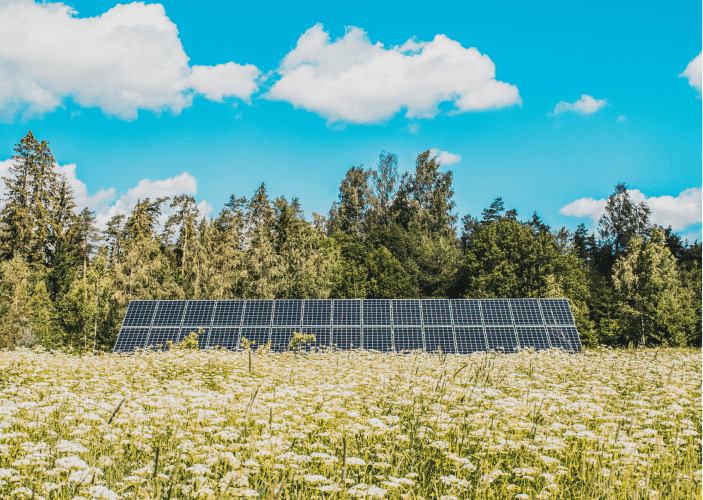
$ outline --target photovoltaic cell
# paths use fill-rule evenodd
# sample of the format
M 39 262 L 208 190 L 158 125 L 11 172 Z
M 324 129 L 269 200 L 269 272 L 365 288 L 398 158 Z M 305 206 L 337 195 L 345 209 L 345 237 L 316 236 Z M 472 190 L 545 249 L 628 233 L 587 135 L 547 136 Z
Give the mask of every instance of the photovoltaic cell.
M 534 325 L 541 326 L 543 325 L 538 299 L 510 299 L 510 307 L 515 325 Z
M 575 325 L 575 324 L 567 299 L 540 299 L 540 303 L 544 319 L 546 325 Z
M 392 306 L 393 322 L 394 326 L 422 326 L 420 310 L 420 301 L 416 299 L 392 299 Z
M 363 322 L 364 326 L 391 326 L 391 301 L 388 299 L 367 299 L 363 301 Z
M 233 326 L 240 327 L 243 312 L 245 300 L 219 300 L 214 314 L 213 322 L 213 326 Z
M 544 326 L 518 326 L 516 329 L 520 348 L 532 348 L 536 350 L 544 350 L 550 348 L 546 330 Z
M 489 350 L 500 351 L 504 353 L 512 353 L 517 351 L 517 342 L 515 333 L 512 326 L 507 327 L 503 326 L 485 327 L 487 341 Z
M 290 344 L 294 332 L 301 332 L 301 327 L 289 327 L 291 326 L 282 327 L 276 326 L 272 328 L 271 339 L 271 348 L 273 351 L 280 352 L 287 350 Z
M 132 300 L 129 305 L 122 326 L 125 327 L 151 326 L 151 321 L 153 317 L 158 301 L 154 300 Z
M 271 330 L 270 327 L 242 327 L 241 331 L 240 340 L 240 349 L 241 347 L 241 339 L 247 339 L 251 343 L 253 343 L 252 348 L 256 349 L 268 343 L 270 339 L 270 334 Z
M 482 325 L 481 316 L 479 308 L 479 301 L 476 299 L 453 299 L 451 303 L 454 325 L 467 326 L 478 325 Z
M 559 348 L 569 352 L 580 352 L 582 347 L 576 328 L 569 326 L 559 326 L 555 327 L 548 327 L 549 339 L 553 348 Z
M 384 352 L 393 351 L 392 332 L 392 328 L 389 326 L 363 326 L 363 349 L 374 350 Z
M 361 326 L 361 300 L 333 300 L 333 326 Z
M 331 314 L 332 300 L 305 300 L 303 315 L 303 326 L 328 326 L 331 322 Z
M 484 321 L 484 325 L 512 325 L 512 321 L 509 308 L 509 303 L 507 299 L 480 299 L 480 305 Z
M 394 338 L 394 344 L 395 350 L 399 352 L 420 349 L 424 349 L 424 344 L 422 332 L 422 327 L 400 327 L 394 326 L 394 330 L 393 334 Z
M 273 307 L 273 300 L 247 300 L 246 306 L 244 311 L 243 326 L 269 326 L 271 323 L 271 318 Z
M 209 327 L 213 318 L 213 314 L 215 307 L 216 301 L 212 300 L 190 300 L 188 303 L 183 321 L 183 325 L 194 326 L 205 326 Z
M 276 300 L 274 306 L 273 325 L 278 326 L 301 326 L 303 300 L 297 299 L 287 300 Z
M 146 343 L 149 332 L 149 328 L 122 328 L 119 334 L 114 350 L 114 352 L 131 352 L 138 348 L 144 348 Z
M 340 326 L 341 327 L 333 327 L 332 332 L 331 343 L 339 349 L 345 350 L 352 349 L 362 349 L 361 327 L 348 326 L 344 327 Z
M 177 344 L 179 340 L 180 327 L 152 327 L 147 342 L 147 346 L 155 350 L 166 350 L 169 341 L 173 344 Z
M 483 352 L 487 351 L 486 341 L 484 335 L 483 328 L 479 326 L 455 326 L 455 333 L 457 349 L 457 354 L 469 354 L 473 352 L 479 351 Z
M 239 338 L 239 327 L 220 327 L 218 328 L 212 328 L 208 344 L 208 347 L 213 348 L 218 347 L 231 350 L 235 350 L 238 348 Z
M 451 326 L 425 326 L 425 344 L 427 352 L 434 352 L 440 350 L 444 353 L 451 354 L 455 354 L 453 330 Z
M 167 301 L 160 301 L 152 324 L 154 327 L 163 326 L 176 326 L 180 327 L 183 315 L 187 302 L 182 300 Z
M 307 349 L 318 348 L 326 348 L 330 347 L 331 335 L 331 327 L 302 327 L 302 334 L 310 334 L 315 335 L 315 342 L 308 346 Z
M 449 300 L 445 299 L 424 299 L 421 301 L 422 307 L 422 313 L 424 325 L 452 325 Z

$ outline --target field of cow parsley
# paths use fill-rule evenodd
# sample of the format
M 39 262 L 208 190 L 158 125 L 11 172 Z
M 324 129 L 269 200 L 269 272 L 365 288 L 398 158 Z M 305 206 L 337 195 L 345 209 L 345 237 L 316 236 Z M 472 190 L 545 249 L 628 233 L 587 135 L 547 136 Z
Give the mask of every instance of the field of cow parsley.
M 362 351 L 293 353 L 205 351 L 175 349 L 163 353 L 81 356 L 21 349 L 0 352 L 0 499 L 162 499 L 252 497 L 272 500 L 366 498 L 407 499 L 590 499 L 701 498 L 701 350 L 590 350 L 575 356 L 556 351 L 507 355 L 479 353 L 468 356 L 375 353 Z

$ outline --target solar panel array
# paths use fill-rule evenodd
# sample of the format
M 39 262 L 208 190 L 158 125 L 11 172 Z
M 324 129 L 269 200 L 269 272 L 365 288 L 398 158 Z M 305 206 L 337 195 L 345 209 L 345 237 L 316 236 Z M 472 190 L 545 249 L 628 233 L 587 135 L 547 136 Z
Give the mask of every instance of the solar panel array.
M 570 352 L 580 352 L 582 347 L 568 301 L 561 299 L 308 299 L 304 300 L 131 300 L 114 351 L 129 352 L 141 347 L 162 350 L 185 339 L 192 332 L 197 332 L 200 349 L 219 347 L 234 350 L 242 348 L 244 339 L 253 347 L 269 344 L 273 351 L 287 350 L 294 332 L 315 335 L 315 343 L 307 348 L 369 349 L 383 352 L 421 349 L 431 352 L 439 351 L 452 354 L 467 354 L 478 351 L 499 351 L 509 353 L 526 348 L 538 350 L 557 348 Z

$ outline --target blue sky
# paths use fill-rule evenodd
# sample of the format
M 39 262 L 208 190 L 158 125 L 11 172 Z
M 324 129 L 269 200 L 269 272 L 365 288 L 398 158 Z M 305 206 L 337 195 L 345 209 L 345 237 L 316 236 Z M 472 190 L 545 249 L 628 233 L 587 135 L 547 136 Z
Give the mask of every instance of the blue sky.
M 56 4 L 17 0 L 0 1 L 0 165 L 6 169 L 14 145 L 30 128 L 38 138 L 49 140 L 58 163 L 74 185 L 79 201 L 95 210 L 100 221 L 130 210 L 137 198 L 189 193 L 216 214 L 231 194 L 248 197 L 265 181 L 271 196 L 299 197 L 306 214 L 327 213 L 347 169 L 353 165 L 375 166 L 382 150 L 399 154 L 401 172 L 411 169 L 416 155 L 428 148 L 447 153 L 445 168 L 453 170 L 458 215 L 478 214 L 498 195 L 524 219 L 536 210 L 551 226 L 575 228 L 582 221 L 592 228 L 616 182 L 627 182 L 636 198 L 649 202 L 655 222 L 673 226 L 685 237 L 701 239 L 701 3 L 692 1 L 666 5 L 629 2 L 474 3 L 470 2 L 356 2 L 353 7 L 333 2 L 282 4 L 165 1 L 160 4 L 117 4 L 96 0 Z

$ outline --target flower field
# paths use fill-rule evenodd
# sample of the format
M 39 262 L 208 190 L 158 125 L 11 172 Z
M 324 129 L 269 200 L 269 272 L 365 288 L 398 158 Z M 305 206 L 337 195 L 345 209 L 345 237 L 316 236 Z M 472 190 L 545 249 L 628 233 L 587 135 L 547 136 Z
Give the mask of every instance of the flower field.
M 339 499 L 343 498 L 430 499 L 503 499 L 587 498 L 592 499 L 701 498 L 701 352 L 692 350 L 591 350 L 575 356 L 557 352 L 449 356 L 418 353 L 404 355 L 354 351 L 303 354 L 182 350 L 132 355 L 78 356 L 21 349 L 0 352 L 0 498 L 71 499 L 157 499 L 258 497 L 264 499 Z

